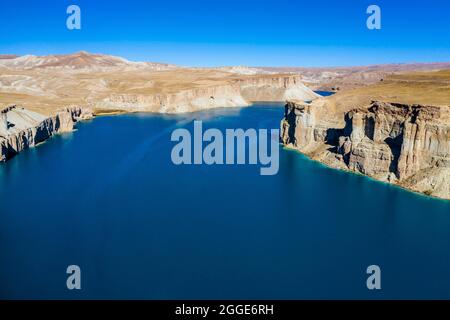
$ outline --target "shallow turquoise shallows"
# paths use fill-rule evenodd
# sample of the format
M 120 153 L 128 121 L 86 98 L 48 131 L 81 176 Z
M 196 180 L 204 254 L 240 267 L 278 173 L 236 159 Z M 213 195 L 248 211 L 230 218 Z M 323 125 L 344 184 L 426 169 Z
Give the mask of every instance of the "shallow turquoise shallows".
M 223 109 L 176 116 L 141 114 L 99 117 L 92 121 L 78 124 L 76 132 L 54 137 L 36 148 L 27 150 L 0 166 L 0 298 L 77 298 L 204 299 L 391 298 L 450 298 L 450 202 L 429 198 L 360 176 L 327 168 L 295 152 L 280 148 L 280 170 L 276 176 L 261 176 L 257 165 L 175 166 L 169 157 L 174 143 L 169 140 L 172 130 L 181 126 L 191 128 L 195 119 L 203 119 L 205 128 L 278 128 L 284 111 L 282 104 L 259 104 L 252 107 Z M 366 267 L 374 264 L 381 267 L 381 291 L 369 291 L 366 286 Z M 73 264 L 81 267 L 81 290 L 68 290 L 66 268 Z

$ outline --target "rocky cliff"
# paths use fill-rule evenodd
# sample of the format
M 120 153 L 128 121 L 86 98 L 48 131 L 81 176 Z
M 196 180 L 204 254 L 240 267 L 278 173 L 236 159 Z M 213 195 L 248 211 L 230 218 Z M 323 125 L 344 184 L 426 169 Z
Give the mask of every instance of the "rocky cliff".
M 46 116 L 36 112 L 14 106 L 11 106 L 0 111 L 0 161 L 5 161 L 21 151 L 30 147 L 33 147 L 39 143 L 44 141 L 56 133 L 68 132 L 73 130 L 74 123 L 80 120 L 92 118 L 92 113 L 88 108 L 74 107 L 69 107 L 61 110 L 52 116 Z
M 297 75 L 272 75 L 270 76 L 259 76 L 248 78 L 240 79 L 237 81 L 242 95 L 247 101 L 284 101 L 293 99 L 296 100 L 313 100 L 319 97 L 319 96 L 303 84 L 302 81 L 301 76 Z
M 259 75 L 250 77 L 231 79 L 227 81 L 228 83 L 217 85 L 201 86 L 196 88 L 180 90 L 173 92 L 151 94 L 139 93 L 141 94 L 127 93 L 112 94 L 96 104 L 99 108 L 107 110 L 109 109 L 129 111 L 146 111 L 164 113 L 177 113 L 190 112 L 220 107 L 238 107 L 247 106 L 256 101 L 285 101 L 289 99 L 310 100 L 314 100 L 320 96 L 302 84 L 300 75 Z
M 263 75 L 245 76 L 228 75 L 222 79 L 223 74 L 216 75 L 209 70 L 188 71 L 188 79 L 177 79 L 173 72 L 160 74 L 153 80 L 148 80 L 146 75 L 135 81 L 127 78 L 122 80 L 100 81 L 96 77 L 88 80 L 84 79 L 80 81 L 80 85 L 93 81 L 89 86 L 77 93 L 79 89 L 65 88 L 62 101 L 66 102 L 67 95 L 84 93 L 80 103 L 85 103 L 94 106 L 93 110 L 76 107 L 62 110 L 58 109 L 35 108 L 30 103 L 27 109 L 14 107 L 7 108 L 0 113 L 0 161 L 4 161 L 23 150 L 47 139 L 54 134 L 73 130 L 74 123 L 80 119 L 92 117 L 92 113 L 133 112 L 182 113 L 221 107 L 239 107 L 251 105 L 250 101 L 260 100 L 269 101 L 280 101 L 290 97 L 299 99 L 312 100 L 319 96 L 303 85 L 299 76 L 285 75 Z M 42 101 L 42 95 L 38 95 L 35 101 Z M 59 95 L 55 94 L 54 100 L 59 100 Z M 71 97 L 70 100 L 77 101 L 78 97 Z M 48 101 L 44 99 L 44 104 L 48 105 Z M 103 84 L 95 87 L 94 83 Z M 41 109 L 47 110 L 41 113 Z M 31 87 L 31 83 L 26 86 Z
M 249 104 L 242 96 L 237 85 L 225 84 L 177 91 L 172 93 L 142 94 L 113 94 L 106 98 L 101 102 L 96 104 L 98 107 L 106 109 L 113 109 L 129 111 L 146 111 L 164 113 L 177 113 L 190 112 L 220 107 L 227 107 L 248 106 Z
M 353 109 L 343 114 L 341 119 L 332 116 L 329 105 L 323 102 L 317 101 L 312 104 L 297 102 L 288 102 L 285 108 L 285 116 L 281 123 L 281 141 L 286 145 L 291 146 L 332 167 L 349 170 L 367 175 L 382 181 L 393 183 L 415 191 L 450 200 L 450 116 L 448 107 L 411 104 L 405 104 L 374 101 L 368 106 Z

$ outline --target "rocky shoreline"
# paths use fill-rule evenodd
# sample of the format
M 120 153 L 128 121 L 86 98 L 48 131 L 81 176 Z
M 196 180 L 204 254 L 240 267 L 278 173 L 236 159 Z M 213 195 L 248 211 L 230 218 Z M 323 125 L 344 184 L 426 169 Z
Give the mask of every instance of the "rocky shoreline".
M 281 122 L 281 143 L 300 151 L 310 157 L 331 167 L 363 174 L 378 180 L 398 185 L 409 190 L 444 199 L 450 199 L 450 130 L 448 109 L 435 106 L 402 104 L 374 101 L 368 106 L 353 109 L 343 114 L 343 119 L 329 118 L 328 104 L 319 102 L 311 104 L 290 100 L 285 107 L 285 116 Z
M 181 90 L 174 92 L 151 94 L 120 93 L 116 94 L 112 94 L 100 101 L 95 102 L 96 108 L 130 111 L 168 113 L 181 113 L 197 111 L 221 107 L 241 107 L 251 105 L 251 102 L 260 101 L 285 101 L 289 99 L 309 100 L 313 100 L 319 97 L 319 96 L 303 84 L 299 75 L 276 75 L 266 76 L 256 76 L 231 80 L 224 84 L 203 86 L 197 88 Z
M 94 116 L 89 108 L 77 107 L 68 107 L 59 111 L 54 115 L 48 116 L 13 105 L 6 108 L 0 111 L 0 162 L 6 161 L 18 153 L 28 148 L 33 147 L 58 133 L 69 132 L 74 129 L 74 125 L 77 121 L 90 119 Z
M 237 76 L 219 84 L 211 84 L 172 92 L 156 93 L 109 93 L 105 98 L 86 102 L 91 107 L 70 107 L 53 111 L 46 115 L 36 110 L 32 110 L 14 105 L 1 109 L 0 142 L 0 162 L 4 162 L 23 150 L 32 147 L 58 133 L 73 131 L 74 124 L 78 121 L 91 118 L 96 114 L 117 114 L 135 112 L 155 112 L 164 114 L 192 112 L 221 107 L 239 107 L 250 106 L 253 101 L 284 101 L 289 98 L 305 100 L 314 100 L 320 96 L 302 84 L 300 75 L 257 75 L 246 77 Z

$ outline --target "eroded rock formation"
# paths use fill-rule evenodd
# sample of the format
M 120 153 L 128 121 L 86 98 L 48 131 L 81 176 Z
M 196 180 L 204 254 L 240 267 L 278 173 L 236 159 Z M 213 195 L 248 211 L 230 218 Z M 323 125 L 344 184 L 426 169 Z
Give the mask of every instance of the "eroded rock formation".
M 302 81 L 301 76 L 297 75 L 274 75 L 272 76 L 257 77 L 241 79 L 237 81 L 242 96 L 248 101 L 284 101 L 293 99 L 306 101 L 309 100 L 313 100 L 319 97 L 319 96 L 303 84 Z
M 227 107 L 248 106 L 249 104 L 242 96 L 238 86 L 227 84 L 183 90 L 171 93 L 145 94 L 113 94 L 96 105 L 105 109 L 113 109 L 129 111 L 147 111 L 163 113 L 180 113 L 197 111 L 207 109 L 222 107 Z
M 229 80 L 227 84 L 203 86 L 191 89 L 186 89 L 168 93 L 144 94 L 132 94 L 128 93 L 112 94 L 100 102 L 96 103 L 98 108 L 131 111 L 147 111 L 165 113 L 177 113 L 190 112 L 221 107 L 238 107 L 247 106 L 256 101 L 285 101 L 289 99 L 309 100 L 313 100 L 320 97 L 301 82 L 301 77 L 297 75 L 276 75 L 266 76 L 256 75 L 252 77 L 240 78 L 233 80 Z
M 356 108 L 345 113 L 343 120 L 327 118 L 327 108 L 325 104 L 316 103 L 312 105 L 298 102 L 287 102 L 285 116 L 281 123 L 281 140 L 285 145 L 289 145 L 332 167 L 354 171 L 388 182 L 398 184 L 412 190 L 443 198 L 450 199 L 450 125 L 449 108 L 436 106 L 414 105 L 373 101 L 368 107 Z
M 11 106 L 0 111 L 0 161 L 5 161 L 23 150 L 34 146 L 39 143 L 44 141 L 56 133 L 68 132 L 73 130 L 74 123 L 79 120 L 92 118 L 92 113 L 88 108 L 76 107 L 69 107 L 59 111 L 54 116 L 46 116 L 39 113 L 15 106 Z

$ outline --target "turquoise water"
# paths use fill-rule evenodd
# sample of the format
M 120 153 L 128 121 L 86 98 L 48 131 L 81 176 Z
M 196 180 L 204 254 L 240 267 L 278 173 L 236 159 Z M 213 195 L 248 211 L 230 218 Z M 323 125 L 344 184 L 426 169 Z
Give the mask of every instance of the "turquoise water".
M 0 166 L 0 298 L 105 298 L 176 299 L 230 299 L 367 298 L 450 298 L 450 203 L 418 195 L 360 176 L 330 169 L 307 159 L 298 152 L 280 149 L 280 170 L 276 176 L 260 176 L 258 166 L 238 165 L 216 166 L 174 166 L 170 159 L 172 130 L 180 125 L 191 128 L 193 119 L 203 119 L 205 127 L 230 128 L 278 128 L 284 111 L 282 104 L 262 104 L 247 108 L 220 109 L 187 115 L 169 116 L 142 114 L 99 117 L 92 121 L 80 123 L 76 132 L 55 137 L 36 148 L 27 150 Z M 366 267 L 372 264 L 381 266 L 381 291 L 369 291 L 366 287 Z M 66 290 L 66 267 L 72 264 L 80 265 L 82 290 Z

